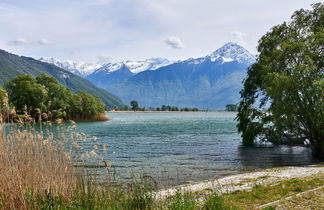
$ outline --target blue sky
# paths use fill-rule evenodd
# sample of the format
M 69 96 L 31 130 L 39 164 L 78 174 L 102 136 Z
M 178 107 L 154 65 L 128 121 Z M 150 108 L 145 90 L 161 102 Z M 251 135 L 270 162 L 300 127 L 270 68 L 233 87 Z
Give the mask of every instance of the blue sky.
M 239 43 L 253 53 L 256 53 L 257 40 L 273 26 L 288 20 L 294 11 L 301 8 L 309 8 L 314 0 L 273 0 L 269 1 L 261 0 L 228 0 L 224 1 L 214 0 L 0 0 L 0 48 L 16 54 L 30 56 L 37 58 L 44 57 L 52 57 L 64 60 L 71 60 L 91 62 L 103 61 L 138 60 L 153 57 L 163 57 L 176 60 L 203 56 L 217 49 L 227 42 L 231 41 Z

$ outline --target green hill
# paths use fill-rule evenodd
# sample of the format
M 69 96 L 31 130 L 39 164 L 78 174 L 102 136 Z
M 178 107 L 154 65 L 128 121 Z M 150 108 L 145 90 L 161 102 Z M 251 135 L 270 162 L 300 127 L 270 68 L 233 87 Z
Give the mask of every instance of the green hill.
M 20 74 L 28 74 L 33 76 L 37 76 L 42 73 L 45 73 L 54 77 L 62 84 L 70 89 L 75 92 L 79 90 L 82 90 L 86 92 L 98 96 L 106 104 L 107 108 L 113 108 L 116 106 L 121 108 L 125 104 L 117 97 L 105 90 L 97 87 L 87 80 L 73 74 L 69 72 L 54 65 L 42 62 L 29 57 L 20 56 L 9 53 L 3 50 L 0 50 L 0 87 L 3 86 L 7 82 Z

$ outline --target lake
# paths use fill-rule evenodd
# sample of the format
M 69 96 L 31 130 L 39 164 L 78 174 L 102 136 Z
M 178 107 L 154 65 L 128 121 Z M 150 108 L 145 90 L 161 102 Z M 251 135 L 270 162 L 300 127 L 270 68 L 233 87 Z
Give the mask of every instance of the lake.
M 92 135 L 97 137 L 97 142 L 101 144 L 109 144 L 108 149 L 100 154 L 104 159 L 111 161 L 116 173 L 123 178 L 127 178 L 133 173 L 144 173 L 148 174 L 160 182 L 163 186 L 167 186 L 203 180 L 225 175 L 238 173 L 244 171 L 253 170 L 257 168 L 269 168 L 278 166 L 311 164 L 316 161 L 311 156 L 310 150 L 305 147 L 300 147 L 274 146 L 267 144 L 263 144 L 256 147 L 244 147 L 241 143 L 241 138 L 237 132 L 236 128 L 235 113 L 109 113 L 110 121 L 90 123 L 77 123 L 77 131 Z

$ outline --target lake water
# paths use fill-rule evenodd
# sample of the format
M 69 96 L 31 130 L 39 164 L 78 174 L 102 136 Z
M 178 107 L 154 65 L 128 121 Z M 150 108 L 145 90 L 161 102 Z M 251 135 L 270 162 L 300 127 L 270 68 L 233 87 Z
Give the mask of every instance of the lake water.
M 309 149 L 304 147 L 294 147 L 263 145 L 256 147 L 246 147 L 242 146 L 240 137 L 236 130 L 235 113 L 109 113 L 108 115 L 112 120 L 104 122 L 86 123 L 78 123 L 77 127 L 77 131 L 93 135 L 97 137 L 97 142 L 101 144 L 109 144 L 108 149 L 100 154 L 103 158 L 111 161 L 116 171 L 116 173 L 124 178 L 129 177 L 132 172 L 137 173 L 144 173 L 148 174 L 165 186 L 186 183 L 186 182 L 197 181 L 259 168 L 268 168 L 278 166 L 311 164 L 316 161 L 312 158 Z

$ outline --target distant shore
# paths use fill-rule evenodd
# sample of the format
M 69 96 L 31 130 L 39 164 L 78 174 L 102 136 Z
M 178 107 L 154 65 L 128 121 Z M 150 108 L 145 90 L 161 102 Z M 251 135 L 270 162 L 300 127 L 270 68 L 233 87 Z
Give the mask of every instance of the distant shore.
M 236 113 L 238 112 L 230 111 L 115 111 L 111 110 L 113 111 L 107 111 L 107 113 Z

